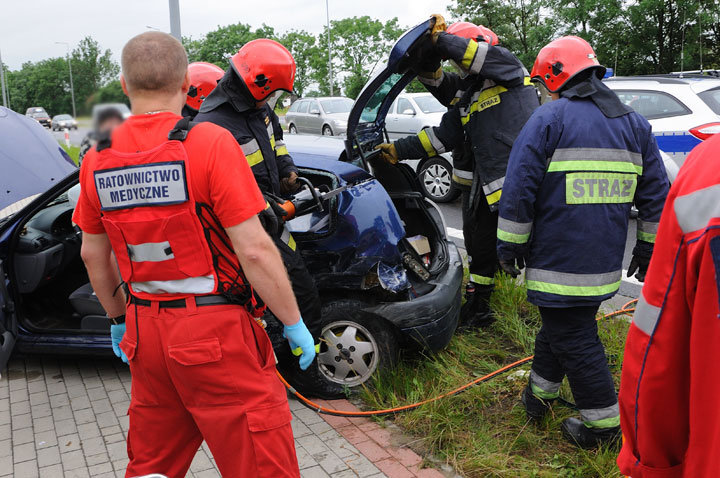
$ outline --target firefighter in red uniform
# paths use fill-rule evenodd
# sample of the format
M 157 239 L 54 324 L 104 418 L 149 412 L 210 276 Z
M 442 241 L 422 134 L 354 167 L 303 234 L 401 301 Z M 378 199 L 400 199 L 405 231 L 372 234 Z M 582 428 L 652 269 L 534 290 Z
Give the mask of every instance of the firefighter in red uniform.
M 110 318 L 113 350 L 131 366 L 132 386 L 127 447 L 129 460 L 126 477 L 160 472 L 172 478 L 184 477 L 203 438 L 208 443 L 223 477 L 299 477 L 291 426 L 291 416 L 284 388 L 277 377 L 271 341 L 253 316 L 263 299 L 282 323 L 291 347 L 302 349 L 301 366 L 307 367 L 315 356 L 313 339 L 303 323 L 278 251 L 256 216 L 266 205 L 238 144 L 226 130 L 208 123 L 193 126 L 179 115 L 190 87 L 185 50 L 177 40 L 161 32 L 148 32 L 131 39 L 122 51 L 123 88 L 130 99 L 133 116 L 113 132 L 112 137 L 89 152 L 80 170 L 81 194 L 73 219 L 83 231 L 82 254 L 93 288 Z M 127 306 L 121 280 L 129 287 Z
M 621 472 L 634 478 L 716 477 L 720 471 L 720 409 L 717 398 L 720 393 L 720 374 L 718 370 L 720 335 L 720 134 L 695 147 L 688 157 L 670 191 L 658 228 L 656 244 L 626 343 L 620 391 L 620 414 L 624 443 L 618 462 Z

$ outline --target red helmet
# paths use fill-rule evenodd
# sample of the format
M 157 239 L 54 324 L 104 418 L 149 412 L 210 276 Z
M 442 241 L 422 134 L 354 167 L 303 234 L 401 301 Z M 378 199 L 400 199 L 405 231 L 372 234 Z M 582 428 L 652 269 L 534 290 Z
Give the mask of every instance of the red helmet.
M 266 39 L 256 39 L 245 44 L 231 59 L 231 64 L 234 70 L 245 84 L 255 100 L 262 101 L 277 90 L 292 92 L 296 70 L 296 65 L 292 54 L 282 45 L 274 40 Z
M 213 90 L 217 85 L 218 81 L 223 77 L 224 71 L 219 67 L 211 63 L 203 62 L 194 62 L 188 65 L 188 70 L 190 82 L 190 88 L 187 95 L 186 102 L 187 106 L 199 111 L 201 105 L 204 100 Z
M 449 26 L 447 30 L 447 33 L 466 38 L 476 40 L 480 39 L 493 46 L 499 44 L 499 40 L 496 34 L 488 28 L 482 25 L 478 25 L 468 22 L 456 22 Z
M 531 74 L 532 79 L 542 82 L 549 91 L 554 93 L 559 91 L 567 82 L 581 72 L 591 68 L 597 69 L 598 76 L 602 78 L 606 69 L 598 62 L 597 57 L 593 49 L 587 41 L 577 36 L 565 36 L 553 41 L 541 49 L 535 61 Z

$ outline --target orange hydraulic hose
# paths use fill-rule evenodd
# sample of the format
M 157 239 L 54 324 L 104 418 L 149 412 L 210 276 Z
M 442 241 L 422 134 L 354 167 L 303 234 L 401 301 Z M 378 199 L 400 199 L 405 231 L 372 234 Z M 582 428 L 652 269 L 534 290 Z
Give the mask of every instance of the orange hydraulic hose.
M 305 397 L 294 389 L 279 372 L 276 373 L 289 392 L 293 395 L 305 406 L 321 414 L 346 417 L 362 417 L 387 415 L 412 410 L 424 405 L 449 397 L 459 394 L 480 383 L 488 381 L 495 377 L 529 362 L 535 357 L 529 356 L 502 367 L 488 374 L 474 380 L 455 389 L 437 396 L 411 404 L 379 410 L 359 411 L 346 411 L 327 408 Z M 633 308 L 626 308 L 636 300 L 629 302 L 619 310 L 605 315 L 597 319 L 598 321 L 620 315 L 629 314 L 636 310 Z

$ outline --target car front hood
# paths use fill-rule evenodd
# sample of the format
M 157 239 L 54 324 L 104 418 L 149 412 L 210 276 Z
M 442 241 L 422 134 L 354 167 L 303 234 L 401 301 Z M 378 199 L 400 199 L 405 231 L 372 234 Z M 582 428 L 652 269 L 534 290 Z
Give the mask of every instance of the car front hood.
M 4 107 L 0 107 L 0 172 L 0 211 L 22 200 L 43 192 L 77 169 L 75 165 L 53 137 L 36 121 L 16 113 Z

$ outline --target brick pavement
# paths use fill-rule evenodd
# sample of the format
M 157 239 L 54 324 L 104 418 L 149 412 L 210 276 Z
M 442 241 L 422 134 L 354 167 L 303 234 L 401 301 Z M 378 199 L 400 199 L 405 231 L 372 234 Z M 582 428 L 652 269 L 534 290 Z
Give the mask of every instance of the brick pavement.
M 123 477 L 127 459 L 125 441 L 128 424 L 127 410 L 130 396 L 130 374 L 123 362 L 112 360 L 31 359 L 12 359 L 0 380 L 0 477 L 12 476 L 16 478 L 51 477 L 96 477 L 100 478 Z M 435 478 L 445 476 L 433 469 L 420 469 L 422 459 L 408 448 L 393 446 L 391 433 L 368 419 L 351 419 L 319 415 L 291 399 L 296 448 L 303 478 L 404 477 Z M 220 476 L 207 446 L 203 444 L 192 463 L 188 477 L 207 478 Z M 353 406 L 344 399 L 326 404 L 339 409 L 352 410 Z

